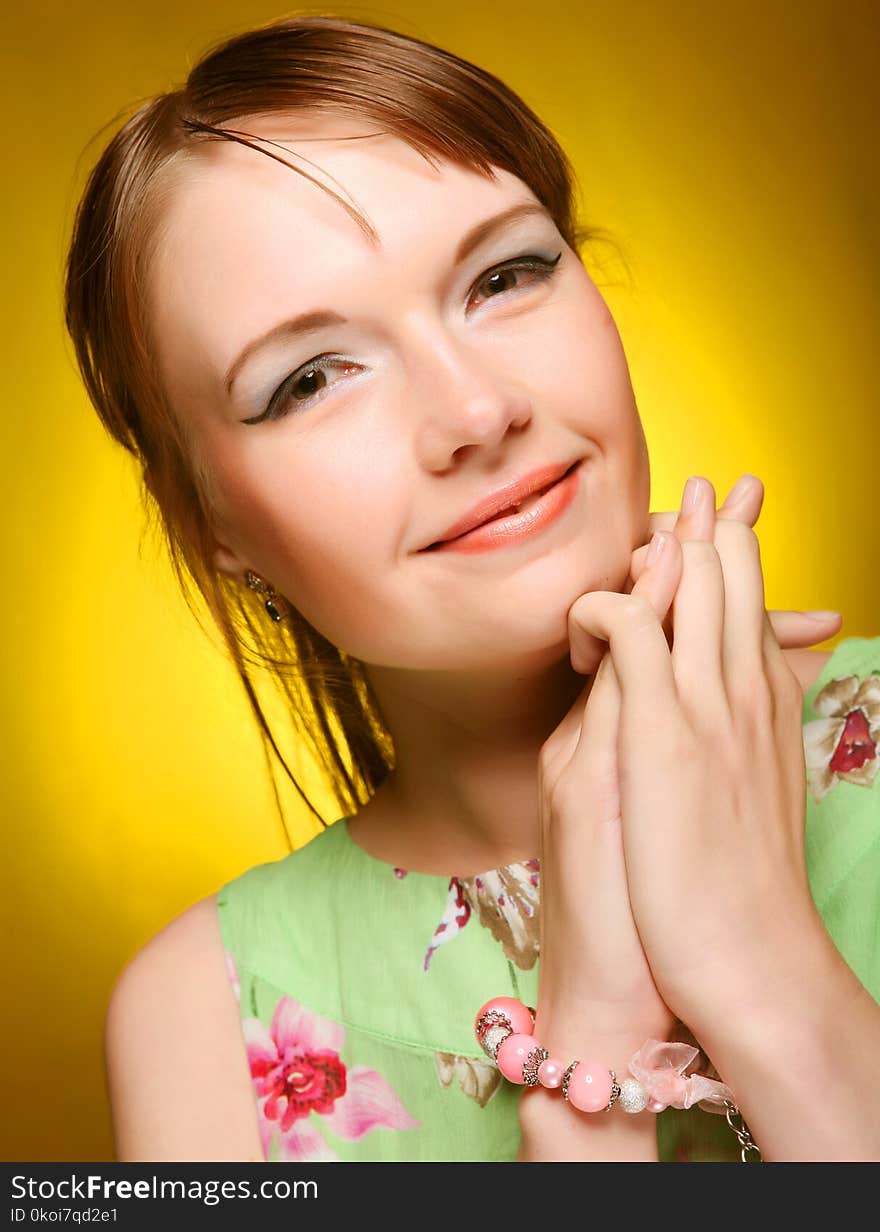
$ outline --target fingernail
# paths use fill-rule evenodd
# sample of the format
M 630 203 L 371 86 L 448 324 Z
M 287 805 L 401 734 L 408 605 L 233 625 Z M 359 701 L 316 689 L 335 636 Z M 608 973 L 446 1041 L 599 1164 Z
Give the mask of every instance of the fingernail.
M 808 610 L 803 613 L 807 616 L 817 620 L 823 621 L 840 618 L 840 611 L 829 610 Z
M 733 505 L 746 497 L 754 487 L 754 477 L 748 474 L 741 476 L 728 495 L 725 501 L 725 505 Z
M 668 539 L 668 533 L 661 531 L 656 531 L 652 537 L 645 560 L 646 567 L 653 565 L 658 559 Z
M 695 511 L 701 492 L 702 486 L 699 477 L 691 477 L 687 482 L 684 489 L 681 508 L 683 514 L 690 514 Z

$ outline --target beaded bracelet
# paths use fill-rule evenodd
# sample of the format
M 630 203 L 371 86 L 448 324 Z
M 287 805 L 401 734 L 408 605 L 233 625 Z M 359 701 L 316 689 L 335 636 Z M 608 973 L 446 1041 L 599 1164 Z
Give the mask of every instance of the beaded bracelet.
M 574 1060 L 566 1067 L 561 1060 L 551 1056 L 534 1036 L 535 1010 L 512 997 L 494 997 L 479 1010 L 475 1019 L 475 1035 L 483 1051 L 493 1060 L 504 1077 L 514 1083 L 527 1086 L 541 1085 L 548 1089 L 561 1088 L 564 1100 L 581 1111 L 592 1113 L 611 1110 L 616 1104 L 626 1113 L 650 1112 L 659 1113 L 668 1107 L 689 1108 L 695 1105 L 715 1113 L 725 1112 L 727 1122 L 740 1142 L 742 1162 L 748 1162 L 749 1153 L 759 1162 L 761 1155 L 726 1085 L 700 1074 L 683 1073 L 698 1055 L 698 1050 L 685 1043 L 647 1040 L 629 1062 L 630 1075 L 618 1083 L 616 1073 L 591 1060 Z

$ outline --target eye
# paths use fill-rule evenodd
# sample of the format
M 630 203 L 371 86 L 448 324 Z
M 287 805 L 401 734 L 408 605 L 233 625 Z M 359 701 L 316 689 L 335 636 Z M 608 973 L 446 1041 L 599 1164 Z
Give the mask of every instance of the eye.
M 345 374 L 353 374 L 360 370 L 359 366 L 342 357 L 331 355 L 315 356 L 286 378 L 271 397 L 265 410 L 260 415 L 241 421 L 246 424 L 256 424 L 269 420 L 281 418 L 291 410 L 310 405 L 321 400 L 326 390 L 332 387 L 327 378 L 327 373 L 337 368 Z
M 360 372 L 360 366 L 338 355 L 320 355 L 312 358 L 286 378 L 271 397 L 266 408 L 260 415 L 243 420 L 245 424 L 252 425 L 282 418 L 292 410 L 309 406 L 319 401 L 332 386 L 326 375 L 335 368 L 347 376 Z M 490 299 L 523 288 L 516 275 L 522 273 L 532 276 L 526 286 L 533 284 L 533 280 L 546 281 L 552 278 L 562 255 L 561 251 L 554 259 L 548 259 L 535 254 L 528 254 L 506 262 L 487 271 L 474 285 L 469 301 L 479 289 L 485 288 Z
M 504 263 L 485 273 L 475 285 L 475 290 L 486 287 L 489 298 L 494 298 L 509 291 L 518 289 L 517 274 L 523 272 L 530 274 L 539 281 L 546 281 L 551 278 L 562 255 L 561 251 L 554 259 L 550 260 L 534 254 L 529 254 Z

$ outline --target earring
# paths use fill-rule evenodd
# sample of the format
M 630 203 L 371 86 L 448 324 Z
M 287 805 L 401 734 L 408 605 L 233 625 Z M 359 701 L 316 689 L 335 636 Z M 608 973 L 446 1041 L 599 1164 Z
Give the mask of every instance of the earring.
M 245 580 L 248 587 L 258 593 L 265 596 L 264 606 L 271 619 L 277 623 L 284 619 L 289 610 L 285 601 L 277 594 L 272 586 L 255 573 L 249 570 L 245 574 Z

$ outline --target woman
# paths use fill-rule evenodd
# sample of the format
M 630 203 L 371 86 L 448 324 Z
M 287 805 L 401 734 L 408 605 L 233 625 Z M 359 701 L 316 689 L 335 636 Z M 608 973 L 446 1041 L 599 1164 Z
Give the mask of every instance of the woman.
M 748 1143 L 735 1103 L 766 1159 L 876 1158 L 878 1074 L 865 1067 L 880 1030 L 873 948 L 877 912 L 876 889 L 862 876 L 835 933 L 812 896 L 835 851 L 804 850 L 811 820 L 840 810 L 849 834 L 868 834 L 877 817 L 878 639 L 849 639 L 829 656 L 807 649 L 839 626 L 766 610 L 755 525 L 763 492 L 754 478 L 716 514 L 713 485 L 693 476 L 680 515 L 648 519 L 649 460 L 618 331 L 578 252 L 593 235 L 574 224 L 572 171 L 550 132 L 501 81 L 444 51 L 379 27 L 305 16 L 236 36 L 197 63 L 183 89 L 149 101 L 112 140 L 93 171 L 77 215 L 67 270 L 67 319 L 88 391 L 110 432 L 139 459 L 182 581 L 194 580 L 221 629 L 266 738 L 277 751 L 257 694 L 258 664 L 268 664 L 306 744 L 325 767 L 346 815 L 284 860 L 252 869 L 182 914 L 137 954 L 116 983 L 105 1040 L 117 1149 L 120 1159 L 736 1159 Z M 535 1009 L 523 1020 L 553 1061 L 531 1085 L 502 1078 L 500 1043 L 475 1036 L 477 1011 L 502 994 Z M 619 1106 L 591 1114 L 573 1104 L 592 1060 L 630 1085 Z M 808 742 L 809 800 L 802 733 L 805 702 L 829 681 Z M 634 1063 L 654 1039 L 664 1073 Z M 846 865 L 864 871 L 867 840 Z

